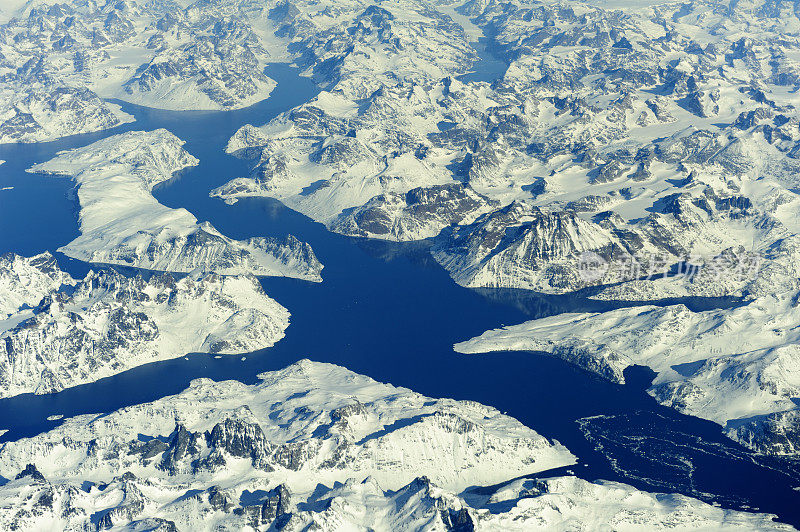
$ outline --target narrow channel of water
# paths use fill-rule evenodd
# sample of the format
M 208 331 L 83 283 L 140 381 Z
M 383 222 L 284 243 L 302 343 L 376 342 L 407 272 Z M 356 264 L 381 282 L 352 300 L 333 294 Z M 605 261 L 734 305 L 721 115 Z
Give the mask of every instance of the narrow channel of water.
M 138 121 L 111 131 L 36 145 L 1 146 L 0 187 L 15 187 L 0 194 L 0 252 L 11 251 L 26 255 L 57 248 L 77 236 L 75 202 L 67 197 L 72 185 L 67 179 L 25 174 L 23 169 L 52 157 L 57 150 L 84 145 L 120 131 L 165 128 L 187 141 L 186 149 L 201 160 L 200 164 L 157 188 L 155 195 L 164 205 L 188 208 L 200 221 L 210 220 L 220 231 L 234 238 L 293 235 L 310 243 L 325 266 L 322 284 L 279 278 L 262 279 L 266 292 L 290 310 L 293 317 L 286 338 L 270 349 L 246 355 L 217 358 L 202 354 L 146 365 L 107 379 L 47 396 L 21 396 L 0 401 L 0 428 L 9 429 L 4 441 L 37 434 L 61 423 L 47 416 L 100 413 L 178 393 L 194 378 L 235 379 L 253 384 L 260 372 L 281 368 L 301 358 L 335 363 L 371 377 L 432 396 L 474 400 L 496 407 L 545 435 L 560 440 L 578 456 L 581 464 L 571 469 L 584 478 L 617 480 L 655 491 L 677 491 L 734 507 L 753 507 L 778 514 L 789 522 L 800 524 L 796 487 L 799 478 L 785 461 L 759 459 L 723 436 L 718 425 L 682 415 L 660 406 L 644 392 L 652 375 L 644 368 L 631 368 L 627 386 L 614 385 L 551 357 L 519 352 L 464 356 L 454 353 L 451 345 L 491 328 L 557 312 L 596 309 L 597 302 L 569 296 L 533 296 L 512 291 L 467 290 L 454 284 L 421 244 L 400 244 L 357 240 L 330 233 L 322 226 L 270 199 L 245 199 L 230 207 L 207 193 L 233 177 L 246 175 L 248 164 L 225 155 L 224 147 L 231 134 L 244 123 L 262 124 L 280 112 L 314 96 L 315 87 L 288 67 L 278 65 L 269 72 L 280 83 L 270 99 L 250 108 L 227 113 L 169 112 L 124 105 Z M 63 268 L 80 277 L 88 265 L 59 256 Z M 725 302 L 688 301 L 697 307 Z

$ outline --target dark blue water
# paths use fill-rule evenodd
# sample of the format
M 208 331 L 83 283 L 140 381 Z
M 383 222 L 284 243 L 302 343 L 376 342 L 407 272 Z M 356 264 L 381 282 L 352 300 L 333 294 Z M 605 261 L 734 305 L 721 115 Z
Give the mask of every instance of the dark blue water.
M 465 83 L 474 82 L 492 82 L 503 77 L 508 67 L 508 64 L 493 47 L 493 41 L 485 37 L 481 37 L 477 42 L 471 43 L 478 56 L 479 59 L 473 67 L 472 71 L 457 77 L 458 80 Z
M 0 146 L 0 158 L 9 162 L 0 167 L 0 187 L 15 186 L 12 191 L 0 191 L 0 252 L 11 251 L 28 255 L 65 244 L 77 235 L 76 211 L 69 180 L 23 173 L 24 169 L 52 157 L 60 149 L 85 145 L 105 136 L 127 130 L 166 128 L 188 142 L 185 148 L 202 162 L 156 189 L 155 196 L 166 205 L 186 208 L 233 238 L 294 235 L 310 243 L 325 266 L 322 284 L 279 278 L 265 278 L 262 283 L 268 293 L 293 313 L 286 338 L 270 349 L 246 355 L 217 358 L 202 354 L 147 365 L 101 381 L 46 396 L 21 396 L 0 401 L 0 427 L 9 429 L 3 441 L 37 434 L 60 423 L 47 421 L 47 416 L 105 412 L 180 392 L 193 378 L 236 379 L 252 384 L 260 372 L 281 368 L 301 358 L 336 363 L 359 373 L 432 396 L 474 400 L 497 407 L 548 437 L 558 439 L 581 459 L 573 471 L 584 478 L 624 481 L 644 489 L 681 492 L 732 507 L 752 507 L 778 514 L 782 519 L 800 525 L 796 487 L 800 476 L 790 462 L 758 458 L 724 437 L 719 426 L 663 408 L 644 392 L 653 375 L 644 368 L 631 368 L 626 386 L 614 385 L 548 356 L 515 352 L 466 357 L 453 352 L 452 344 L 499 326 L 566 311 L 603 310 L 614 305 L 577 296 L 545 297 L 523 291 L 470 290 L 457 286 L 431 258 L 424 244 L 397 244 L 351 239 L 327 232 L 324 227 L 270 199 L 244 199 L 232 207 L 208 197 L 208 191 L 234 177 L 246 175 L 248 165 L 224 154 L 223 147 L 232 133 L 244 123 L 262 124 L 280 112 L 314 96 L 316 88 L 287 67 L 274 67 L 270 73 L 279 86 L 268 100 L 248 109 L 225 113 L 159 111 L 124 105 L 138 121 L 112 131 L 37 145 Z M 90 266 L 59 255 L 61 267 L 81 277 Z M 686 302 L 698 308 L 730 303 L 725 301 L 695 300 Z

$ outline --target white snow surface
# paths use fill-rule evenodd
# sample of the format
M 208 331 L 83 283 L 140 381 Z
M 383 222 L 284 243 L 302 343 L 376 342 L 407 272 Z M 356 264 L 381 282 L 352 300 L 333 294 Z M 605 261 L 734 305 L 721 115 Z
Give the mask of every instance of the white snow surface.
M 211 193 L 231 203 L 245 196 L 272 196 L 335 230 L 360 236 L 401 240 L 429 238 L 451 223 L 467 228 L 442 234 L 435 257 L 464 286 L 521 288 L 553 293 L 633 279 L 634 275 L 611 275 L 585 282 L 575 278 L 574 252 L 593 251 L 615 261 L 627 253 L 655 255 L 668 265 L 696 255 L 708 261 L 746 251 L 773 262 L 772 252 L 800 230 L 795 214 L 800 205 L 797 193 L 798 108 L 794 88 L 800 81 L 800 22 L 794 12 L 759 1 L 726 6 L 710 0 L 685 5 L 677 2 L 547 2 L 536 5 L 491 2 L 447 4 L 435 15 L 415 4 L 400 11 L 393 5 L 363 11 L 336 2 L 337 9 L 323 10 L 298 1 L 295 13 L 283 19 L 314 76 L 328 83 L 319 97 L 259 127 L 245 126 L 229 141 L 228 151 L 254 161 L 253 176 L 236 178 Z M 555 229 L 527 241 L 530 222 L 507 217 L 487 234 L 474 224 L 479 211 L 457 217 L 419 216 L 396 199 L 413 189 L 424 189 L 459 183 L 505 206 L 515 200 L 529 202 L 554 220 L 576 213 L 584 230 L 572 234 Z M 784 290 L 797 285 L 797 277 L 773 267 L 769 283 L 745 279 L 717 284 L 702 276 L 690 286 L 634 281 L 599 297 L 652 300 L 672 295 L 761 295 L 776 281 Z M 449 41 L 438 62 L 421 53 L 435 45 L 421 38 L 408 52 L 411 58 L 436 65 L 409 73 L 386 60 L 388 35 L 403 41 L 410 19 L 423 26 L 433 21 L 448 29 Z M 504 77 L 493 84 L 457 81 L 473 59 L 463 48 L 487 27 L 493 30 L 494 49 L 509 65 Z M 352 218 L 368 210 L 379 231 L 354 226 Z M 543 256 L 534 245 L 545 244 L 571 253 Z M 446 59 L 455 57 L 447 78 L 439 75 Z
M 693 312 L 683 305 L 630 307 L 601 313 L 567 313 L 490 331 L 454 346 L 461 353 L 479 353 L 504 350 L 545 351 L 617 382 L 624 382 L 623 369 L 634 364 L 648 366 L 658 374 L 648 392 L 661 403 L 695 416 L 711 420 L 732 429 L 749 419 L 798 409 L 794 399 L 800 395 L 800 294 L 795 291 L 759 297 L 744 305 L 728 309 Z M 790 445 L 779 450 L 790 455 L 796 450 Z
M 184 150 L 182 141 L 168 131 L 162 129 L 150 132 L 131 132 L 109 137 L 84 147 L 61 152 L 50 161 L 36 165 L 28 171 L 70 176 L 76 183 L 76 193 L 80 208 L 79 217 L 81 236 L 58 250 L 67 255 L 87 262 L 118 264 L 159 271 L 190 272 L 196 270 L 227 274 L 251 273 L 257 275 L 288 276 L 319 282 L 322 267 L 307 244 L 302 243 L 291 237 L 284 242 L 258 237 L 243 241 L 233 240 L 223 235 L 207 222 L 200 223 L 187 209 L 172 209 L 159 203 L 150 192 L 154 186 L 171 178 L 176 171 L 198 164 L 198 160 Z
M 30 61 L 39 62 L 33 70 L 42 88 L 67 87 L 87 90 L 106 98 L 116 98 L 151 107 L 175 110 L 225 110 L 245 107 L 268 97 L 276 83 L 263 73 L 264 65 L 275 58 L 268 50 L 279 40 L 269 35 L 274 28 L 267 16 L 266 7 L 221 1 L 207 2 L 119 2 L 68 2 L 40 1 L 21 2 L 10 0 L 13 5 L 4 5 L 0 20 L 5 19 L 4 30 L 11 38 L 0 41 L 0 50 L 5 58 L 4 67 L 18 76 L 32 72 Z M 51 128 L 49 132 L 54 137 L 67 132 Z
M 63 285 L 69 285 L 74 284 L 74 280 L 59 268 L 55 259 L 49 251 L 32 257 L 24 257 L 11 253 L 0 256 L 0 321 L 20 310 L 24 306 L 32 307 L 39 303 L 43 297 L 57 290 Z
M 128 407 L 101 417 L 83 416 L 66 420 L 63 426 L 48 433 L 8 445 L 0 455 L 0 471 L 13 471 L 22 462 L 41 457 L 43 474 L 69 476 L 80 475 L 93 480 L 110 479 L 123 469 L 160 476 L 153 464 L 137 464 L 139 456 L 121 456 L 119 462 L 100 462 L 85 452 L 91 440 L 99 437 L 116 446 L 136 441 L 139 434 L 168 438 L 179 424 L 190 432 L 206 432 L 227 420 L 252 425 L 251 433 L 262 433 L 269 445 L 264 459 L 276 470 L 266 476 L 273 485 L 284 482 L 294 491 L 312 491 L 318 483 L 372 476 L 385 488 L 398 489 L 422 473 L 443 487 L 460 491 L 473 484 L 492 484 L 518 474 L 532 473 L 574 463 L 572 455 L 560 444 L 551 442 L 497 410 L 472 402 L 430 399 L 406 389 L 380 383 L 330 364 L 302 361 L 282 370 L 262 374 L 260 384 L 247 385 L 234 381 L 215 382 L 208 379 L 195 380 L 185 392 L 145 404 Z M 58 445 L 67 437 L 78 452 L 71 451 L 56 460 L 52 444 Z M 232 459 L 230 466 L 258 477 L 258 470 Z M 180 480 L 187 480 L 193 475 L 177 466 Z
M 52 256 L 46 253 L 29 259 L 13 255 L 4 257 L 0 263 L 0 352 L 0 398 L 25 393 L 51 393 L 113 375 L 143 364 L 178 357 L 192 352 L 233 353 L 249 352 L 269 347 L 282 338 L 289 323 L 289 312 L 265 294 L 253 276 L 186 276 L 178 280 L 167 274 L 153 276 L 148 280 L 125 277 L 113 271 L 90 272 L 82 280 L 74 280 L 60 270 Z
M 94 516 L 110 527 L 132 530 L 149 529 L 159 525 L 195 530 L 235 529 L 336 530 L 442 530 L 471 525 L 479 530 L 562 530 L 566 528 L 595 529 L 600 526 L 634 530 L 791 530 L 773 521 L 769 515 L 727 511 L 684 496 L 646 493 L 621 484 L 602 482 L 592 483 L 571 477 L 506 480 L 575 461 L 568 451 L 494 409 L 473 402 L 426 398 L 409 390 L 377 382 L 337 366 L 303 360 L 284 369 L 262 374 L 257 385 L 199 379 L 181 394 L 99 416 L 87 415 L 65 420 L 61 426 L 39 436 L 6 444 L 0 451 L 0 473 L 13 480 L 0 488 L 0 522 L 7 527 L 78 529 Z M 502 483 L 498 488 L 479 491 L 470 487 Z
M 268 97 L 276 85 L 263 71 L 267 63 L 289 59 L 284 40 L 274 35 L 276 27 L 268 16 L 268 6 L 247 1 L 177 2 L 115 2 L 35 0 L 3 0 L 0 8 L 0 143 L 50 141 L 66 136 L 109 129 L 134 119 L 106 100 L 115 98 L 145 106 L 173 110 L 230 110 L 249 106 Z
M 123 112 L 118 105 L 104 101 L 94 93 L 86 89 L 75 89 L 62 85 L 50 85 L 29 79 L 21 79 L 14 82 L 0 83 L 0 144 L 18 142 L 30 143 L 48 141 L 67 136 L 95 132 L 111 128 L 134 121 L 133 116 Z

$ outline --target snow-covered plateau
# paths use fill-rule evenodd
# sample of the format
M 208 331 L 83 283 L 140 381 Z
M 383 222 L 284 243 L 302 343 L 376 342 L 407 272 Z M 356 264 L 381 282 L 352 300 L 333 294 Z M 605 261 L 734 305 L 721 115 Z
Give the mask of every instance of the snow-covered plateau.
M 0 474 L 12 480 L 0 487 L 0 522 L 4 528 L 79 530 L 90 528 L 125 530 L 547 530 L 614 528 L 630 530 L 676 529 L 709 530 L 790 530 L 767 515 L 726 510 L 680 495 L 651 494 L 614 482 L 589 482 L 573 477 L 526 478 L 536 473 L 575 461 L 570 452 L 494 409 L 474 402 L 427 398 L 409 390 L 379 383 L 337 366 L 303 360 L 284 369 L 262 374 L 257 385 L 196 379 L 184 393 L 98 416 L 88 415 L 65 420 L 60 427 L 38 436 L 5 444 L 0 451 Z
M 289 312 L 265 294 L 257 280 L 251 276 L 189 275 L 177 280 L 169 274 L 154 275 L 148 280 L 126 277 L 112 270 L 90 271 L 83 279 L 75 280 L 61 270 L 52 255 L 46 253 L 29 258 L 11 254 L 0 258 L 0 398 L 26 393 L 50 393 L 119 373 L 142 364 L 178 357 L 192 352 L 245 353 L 269 347 L 282 338 L 289 323 Z
M 79 237 L 58 249 L 65 254 L 86 262 L 114 264 L 161 271 L 180 272 L 200 271 L 221 274 L 245 274 L 294 277 L 312 281 L 320 281 L 322 267 L 309 245 L 289 236 L 284 241 L 263 237 L 254 237 L 244 241 L 233 240 L 223 235 L 207 222 L 200 223 L 188 210 L 169 208 L 159 203 L 150 192 L 154 186 L 171 178 L 175 172 L 195 165 L 199 162 L 182 148 L 183 142 L 168 131 L 162 129 L 151 132 L 131 132 L 109 137 L 84 147 L 61 152 L 53 160 L 33 166 L 29 171 L 69 176 L 74 180 L 79 207 Z

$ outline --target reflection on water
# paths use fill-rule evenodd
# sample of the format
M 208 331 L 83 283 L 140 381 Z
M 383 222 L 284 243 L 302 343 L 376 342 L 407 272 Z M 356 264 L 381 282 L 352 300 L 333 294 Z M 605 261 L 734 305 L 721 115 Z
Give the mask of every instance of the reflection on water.
M 138 121 L 107 133 L 80 136 L 42 145 L 0 146 L 0 158 L 10 161 L 0 169 L 0 186 L 15 186 L 12 196 L 0 196 L 0 252 L 12 251 L 27 255 L 63 245 L 78 235 L 74 200 L 67 197 L 72 186 L 69 180 L 23 173 L 25 168 L 52 157 L 58 150 L 86 144 L 119 131 L 165 127 L 186 141 L 186 149 L 200 159 L 200 165 L 157 187 L 153 194 L 167 206 L 188 208 L 200 221 L 210 221 L 223 233 L 238 239 L 259 235 L 280 237 L 290 234 L 310 243 L 325 267 L 321 284 L 283 278 L 262 278 L 264 290 L 293 313 L 286 337 L 272 348 L 242 357 L 200 354 L 139 367 L 113 377 L 47 396 L 21 396 L 0 401 L 0 429 L 10 429 L 3 441 L 34 435 L 61 423 L 49 416 L 106 412 L 180 392 L 195 378 L 234 379 L 253 384 L 261 372 L 281 368 L 303 357 L 335 364 L 431 396 L 473 400 L 491 405 L 569 447 L 581 460 L 574 472 L 588 479 L 602 478 L 628 482 L 645 489 L 677 491 L 716 500 L 729 505 L 749 504 L 800 524 L 800 513 L 795 506 L 797 475 L 787 468 L 792 478 L 771 466 L 751 459 L 751 454 L 724 437 L 717 425 L 681 415 L 659 405 L 644 392 L 653 376 L 647 368 L 628 368 L 626 386 L 614 385 L 549 356 L 515 352 L 464 356 L 453 352 L 452 345 L 493 328 L 566 311 L 610 309 L 620 304 L 590 300 L 586 295 L 546 296 L 518 290 L 470 290 L 457 286 L 429 255 L 426 243 L 404 244 L 359 240 L 329 233 L 321 225 L 271 199 L 249 198 L 230 206 L 207 195 L 211 189 L 248 172 L 248 164 L 223 153 L 228 138 L 244 123 L 262 124 L 281 111 L 313 96 L 317 89 L 286 66 L 269 73 L 280 83 L 271 98 L 251 108 L 227 113 L 175 113 L 123 105 Z M 690 480 L 651 458 L 668 454 L 672 463 L 692 464 Z M 82 277 L 90 266 L 58 255 L 62 268 Z M 686 303 L 700 307 L 731 302 L 693 300 Z M 577 420 L 604 415 L 602 424 Z
M 657 306 L 664 306 L 681 304 L 696 312 L 724 308 L 730 308 L 744 304 L 741 298 L 733 297 L 684 297 L 645 301 L 619 301 L 597 300 L 590 297 L 600 289 L 592 288 L 556 297 L 551 295 L 538 293 L 522 289 L 500 288 L 474 288 L 473 290 L 490 300 L 512 305 L 525 314 L 528 319 L 537 319 L 567 312 L 605 312 L 620 308 L 652 305 Z

